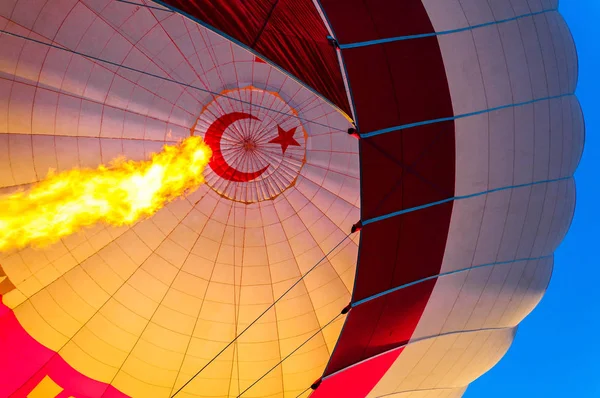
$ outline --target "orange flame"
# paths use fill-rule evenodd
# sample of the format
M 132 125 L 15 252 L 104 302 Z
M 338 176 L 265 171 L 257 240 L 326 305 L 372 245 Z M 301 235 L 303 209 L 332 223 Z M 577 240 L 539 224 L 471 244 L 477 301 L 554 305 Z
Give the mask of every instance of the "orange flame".
M 189 137 L 177 145 L 163 147 L 163 151 L 153 155 L 149 161 L 131 161 L 117 160 L 109 167 L 101 165 L 96 169 L 76 169 L 56 174 L 51 171 L 46 179 L 29 190 L 0 197 L 0 250 L 19 249 L 30 245 L 40 247 L 56 242 L 61 238 L 87 226 L 100 222 L 118 226 L 134 223 L 139 218 L 153 214 L 168 202 L 197 187 L 204 182 L 203 171 L 212 156 L 210 148 L 198 137 Z

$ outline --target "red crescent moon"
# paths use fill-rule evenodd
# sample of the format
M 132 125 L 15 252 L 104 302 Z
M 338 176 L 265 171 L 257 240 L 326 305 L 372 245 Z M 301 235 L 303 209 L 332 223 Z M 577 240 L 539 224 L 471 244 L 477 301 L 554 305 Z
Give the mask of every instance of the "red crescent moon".
M 204 139 L 205 143 L 211 148 L 213 154 L 209 164 L 211 168 L 216 174 L 225 179 L 236 182 L 247 182 L 257 178 L 266 171 L 269 165 L 257 171 L 251 172 L 242 172 L 230 166 L 226 161 L 221 152 L 221 141 L 224 131 L 233 123 L 239 120 L 246 119 L 250 119 L 259 120 L 259 119 L 247 113 L 239 112 L 233 112 L 220 117 L 211 124 L 206 133 Z

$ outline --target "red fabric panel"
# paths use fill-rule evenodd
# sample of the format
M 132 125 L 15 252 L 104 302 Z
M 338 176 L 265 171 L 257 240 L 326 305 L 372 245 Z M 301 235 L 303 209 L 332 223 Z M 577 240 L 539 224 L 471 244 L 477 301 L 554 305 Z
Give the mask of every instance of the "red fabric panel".
M 335 49 L 327 40 L 328 32 L 312 0 L 249 0 L 239 1 L 217 0 L 162 0 L 166 3 L 211 26 L 250 47 L 304 82 L 349 114 L 350 109 Z
M 355 105 L 358 127 L 364 133 L 453 116 L 453 109 L 442 56 L 436 36 L 342 50 Z M 455 182 L 455 122 L 449 121 L 393 131 L 361 140 L 361 216 L 363 220 L 453 197 Z M 353 302 L 423 278 L 439 274 L 444 253 L 453 204 L 449 202 L 365 225 L 362 231 Z M 342 332 L 324 375 L 329 375 L 377 355 L 404 345 L 411 339 L 436 283 L 435 279 L 398 290 L 354 307 L 348 315 Z M 391 1 L 377 0 L 322 0 L 325 12 L 340 43 L 367 41 L 385 37 L 432 32 L 433 28 L 420 0 Z M 348 392 L 355 386 L 364 386 L 360 380 L 346 378 Z M 370 360 L 360 365 L 364 369 L 369 366 Z M 378 379 L 372 381 L 371 388 L 377 383 Z
M 343 54 L 357 114 L 357 119 L 361 132 L 365 133 L 400 125 L 452 116 L 453 112 L 444 66 L 436 37 L 395 42 L 343 50 Z
M 353 302 L 361 300 L 379 293 L 411 282 L 438 274 L 441 266 L 441 259 L 445 249 L 446 237 L 449 226 L 452 206 L 450 202 L 417 211 L 408 213 L 367 225 L 362 230 L 359 265 L 353 295 Z
M 367 346 L 363 354 L 363 359 L 369 358 L 397 347 L 408 343 L 411 338 L 416 327 L 426 306 L 437 281 L 437 279 L 433 279 L 397 291 L 383 297 L 384 305 L 368 347 Z
M 0 303 L 0 351 L 2 354 L 0 358 L 0 396 L 8 397 L 18 389 L 50 359 L 52 352 L 39 344 L 25 332 L 12 312 L 7 307 Z
M 359 364 L 339 373 L 333 375 L 323 380 L 321 384 L 317 390 L 311 394 L 311 398 L 364 398 L 387 371 L 402 352 L 403 348 L 399 348 Z
M 335 353 L 330 360 L 325 373 L 327 375 L 344 369 L 356 363 L 405 344 L 409 341 L 420 319 L 437 280 L 433 279 L 429 281 L 408 287 L 374 300 L 369 301 L 351 309 L 335 349 Z
M 321 4 L 332 25 L 337 38 L 341 44 L 345 44 L 401 36 L 432 32 L 433 29 L 425 9 L 420 0 L 321 0 Z
M 401 125 L 401 113 L 398 102 L 398 94 L 395 90 L 394 78 L 391 74 L 384 46 L 377 45 L 360 48 L 353 51 L 346 50 L 342 52 L 350 85 L 352 92 L 357 122 L 361 132 L 368 132 L 388 127 Z
M 409 128 L 401 132 L 393 132 L 361 140 L 361 168 L 363 173 L 361 184 L 362 206 L 362 218 L 366 220 L 402 209 L 406 209 L 452 197 L 454 190 L 454 151 L 448 149 L 454 147 L 454 121 Z
M 45 376 L 49 376 L 54 382 L 64 389 L 60 396 L 66 396 L 97 398 L 124 398 L 129 397 L 120 392 L 112 386 L 92 379 L 80 373 L 69 365 L 60 355 L 42 345 L 29 335 L 21 325 L 11 310 L 2 303 L 2 295 L 0 297 L 0 397 L 26 397 Z
M 375 331 L 377 320 L 385 306 L 385 300 L 373 300 L 350 310 L 332 356 L 326 368 L 325 375 L 328 375 L 352 365 L 364 359 L 363 355 L 370 342 L 371 336 Z

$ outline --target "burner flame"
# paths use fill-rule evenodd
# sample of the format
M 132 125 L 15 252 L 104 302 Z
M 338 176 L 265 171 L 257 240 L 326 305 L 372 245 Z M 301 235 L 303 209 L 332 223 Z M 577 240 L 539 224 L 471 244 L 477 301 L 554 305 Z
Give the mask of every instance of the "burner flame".
M 86 227 L 100 222 L 115 226 L 129 225 L 144 217 L 152 215 L 169 202 L 196 188 L 204 182 L 203 172 L 212 155 L 211 150 L 200 137 L 189 137 L 176 145 L 164 146 L 161 152 L 153 155 L 149 161 L 128 161 L 118 159 L 109 166 L 101 165 L 96 169 L 75 169 L 56 174 L 51 170 L 46 179 L 38 183 L 31 189 L 0 197 L 0 250 L 20 249 L 28 246 L 41 247 L 51 244 Z

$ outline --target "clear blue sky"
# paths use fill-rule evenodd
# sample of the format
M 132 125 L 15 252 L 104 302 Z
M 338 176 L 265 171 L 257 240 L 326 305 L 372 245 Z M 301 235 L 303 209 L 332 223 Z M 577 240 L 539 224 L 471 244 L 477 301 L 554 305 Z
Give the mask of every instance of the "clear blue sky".
M 570 232 L 557 252 L 553 277 L 545 297 L 536 309 L 522 322 L 513 345 L 502 361 L 494 368 L 471 385 L 465 394 L 467 398 L 523 397 L 600 398 L 600 305 L 600 287 L 598 280 L 600 233 L 600 213 L 597 209 L 597 203 L 600 198 L 600 185 L 597 180 L 600 169 L 600 102 L 597 98 L 600 91 L 600 40 L 595 33 L 600 20 L 600 0 L 560 0 L 560 10 L 570 27 L 578 49 L 580 73 L 577 93 L 583 108 L 586 124 L 586 146 L 582 161 L 576 174 L 577 190 L 577 201 L 575 217 Z

